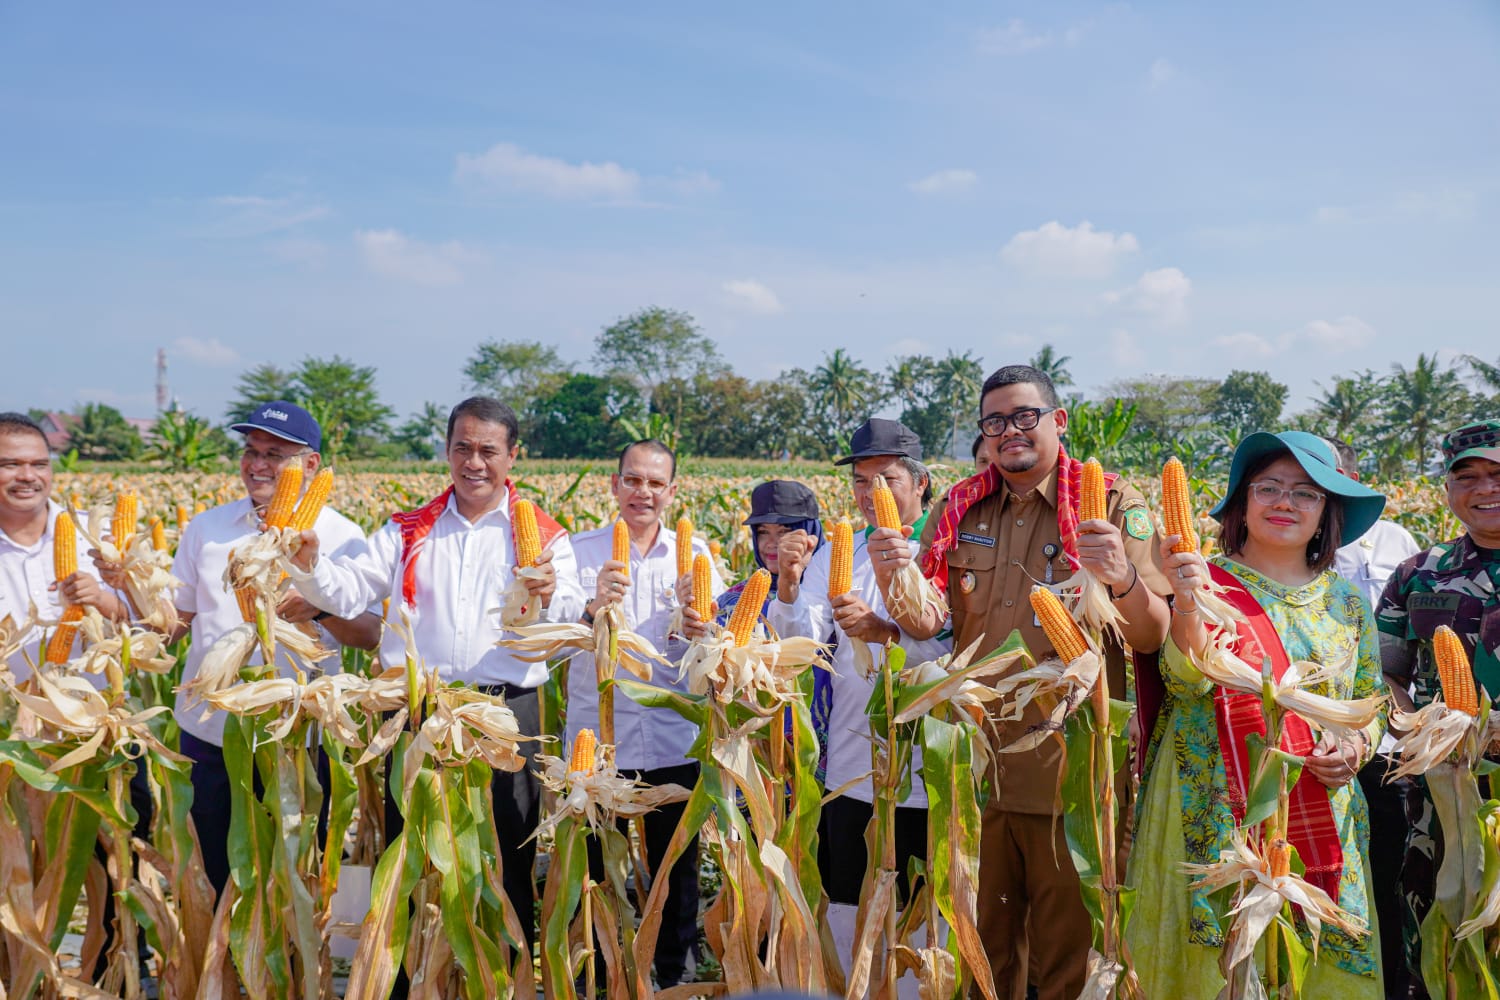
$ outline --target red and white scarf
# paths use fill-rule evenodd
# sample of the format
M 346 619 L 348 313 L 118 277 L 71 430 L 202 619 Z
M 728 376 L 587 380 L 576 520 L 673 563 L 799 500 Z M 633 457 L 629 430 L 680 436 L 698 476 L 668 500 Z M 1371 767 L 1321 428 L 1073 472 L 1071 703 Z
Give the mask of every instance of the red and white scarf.
M 923 573 L 941 593 L 946 594 L 948 583 L 948 555 L 957 543 L 959 525 L 969 509 L 1001 488 L 1004 481 L 1000 470 L 991 464 L 983 471 L 961 481 L 949 490 L 946 504 L 922 563 Z M 1060 542 L 1073 570 L 1081 567 L 1077 546 L 1079 520 L 1079 505 L 1083 463 L 1068 456 L 1064 448 L 1059 443 L 1057 471 L 1057 519 Z M 1107 491 L 1119 477 L 1111 472 L 1104 476 Z
M 401 556 L 403 601 L 409 606 L 415 607 L 416 589 L 416 562 L 425 546 L 426 537 L 448 505 L 453 493 L 451 484 L 445 491 L 421 507 L 392 515 L 392 519 L 399 527 L 402 540 Z M 537 517 L 540 545 L 544 549 L 566 529 L 538 508 Z M 505 483 L 509 504 L 513 506 L 518 498 L 518 493 L 513 483 L 508 478 Z

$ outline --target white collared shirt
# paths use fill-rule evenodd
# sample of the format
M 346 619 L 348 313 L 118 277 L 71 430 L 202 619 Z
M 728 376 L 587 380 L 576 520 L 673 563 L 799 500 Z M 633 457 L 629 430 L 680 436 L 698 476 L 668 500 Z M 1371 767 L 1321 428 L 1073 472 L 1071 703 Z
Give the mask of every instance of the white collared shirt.
M 53 542 L 57 515 L 65 509 L 49 499 L 46 526 L 37 542 L 29 546 L 20 545 L 0 529 L 0 620 L 9 615 L 18 626 L 27 621 L 33 604 L 42 620 L 57 621 L 65 609 L 57 591 L 48 589 L 55 581 Z M 22 681 L 31 675 L 31 663 L 41 660 L 42 652 L 40 644 L 45 630 L 34 625 L 26 634 L 23 645 L 10 657 L 8 665 L 16 681 Z M 97 577 L 88 559 L 80 559 L 78 568 L 88 576 Z M 87 675 L 98 687 L 104 683 L 102 675 Z M 80 554 L 88 547 L 80 535 Z
M 259 518 L 248 496 L 195 515 L 184 530 L 173 563 L 172 574 L 184 584 L 174 594 L 178 610 L 193 614 L 190 645 L 181 677 L 184 683 L 197 676 L 199 666 L 210 647 L 220 637 L 244 621 L 236 597 L 223 580 L 231 550 L 247 546 L 259 533 Z M 322 558 L 348 556 L 362 551 L 365 539 L 359 526 L 325 505 L 314 524 Z M 225 715 L 219 711 L 200 721 L 205 706 L 178 689 L 175 714 L 181 729 L 207 742 L 222 746 Z M 328 674 L 339 671 L 339 647 L 324 630 L 319 642 L 334 652 L 314 667 Z M 284 651 L 278 655 L 278 675 L 293 677 L 294 664 Z M 251 664 L 264 663 L 258 650 L 252 654 Z M 361 606 L 343 617 L 352 617 L 366 609 Z
M 451 497 L 425 538 L 415 564 L 415 606 L 409 607 L 416 648 L 426 670 L 436 669 L 443 680 L 479 685 L 511 684 L 536 688 L 547 679 L 546 662 L 526 662 L 496 644 L 505 634 L 498 613 L 505 590 L 513 578 L 514 546 L 507 495 L 497 507 L 471 523 L 458 512 L 456 498 Z M 310 602 L 335 614 L 391 598 L 387 621 L 400 623 L 398 606 L 403 602 L 402 540 L 399 525 L 390 521 L 371 537 L 363 551 L 331 559 L 319 558 L 311 574 L 291 574 Z M 581 615 L 585 601 L 569 536 L 563 532 L 549 544 L 557 589 L 541 616 L 548 622 L 572 622 Z M 387 624 L 379 653 L 385 666 L 399 666 L 405 663 L 405 640 Z
M 1334 565 L 1335 572 L 1352 584 L 1367 598 L 1372 609 L 1378 606 L 1385 585 L 1401 562 L 1420 551 L 1420 547 L 1408 531 L 1395 522 L 1383 519 L 1378 521 L 1358 539 L 1337 550 Z M 1383 736 L 1378 751 L 1389 754 L 1398 741 L 1387 731 Z
M 675 536 L 660 527 L 650 551 L 643 556 L 630 547 L 630 584 L 622 598 L 622 607 L 628 628 L 650 641 L 674 666 L 653 665 L 652 685 L 686 692 L 686 680 L 679 680 L 675 666 L 687 646 L 681 639 L 668 639 L 668 625 L 677 605 L 675 592 L 676 574 Z M 618 691 L 613 702 L 617 766 L 623 769 L 653 769 L 680 765 L 688 761 L 686 753 L 697 737 L 699 728 L 670 709 L 648 709 Z M 595 658 L 586 652 L 572 658 L 568 669 L 567 746 L 582 727 L 598 731 L 598 693 Z M 612 557 L 613 526 L 577 535 L 573 540 L 584 594 L 594 594 L 602 565 Z M 715 568 L 711 587 L 715 598 L 725 588 Z M 705 541 L 693 538 L 693 553 L 709 553 Z M 616 676 L 635 680 L 639 679 L 621 666 Z
M 854 642 L 833 621 L 832 608 L 827 595 L 832 545 L 827 543 L 814 554 L 801 579 L 797 600 L 790 604 L 772 599 L 768 616 L 773 627 L 782 635 L 801 635 L 825 642 L 835 635 L 837 642 L 832 664 L 832 703 L 828 726 L 828 755 L 825 786 L 831 792 L 860 775 L 867 775 L 872 768 L 871 737 L 866 707 L 874 688 L 874 678 L 864 678 L 854 656 Z M 868 534 L 855 533 L 851 591 L 858 594 L 877 615 L 890 618 L 867 549 Z M 900 643 L 911 666 L 949 653 L 950 643 L 938 639 L 916 640 L 902 632 Z M 921 775 L 921 747 L 913 750 L 911 792 L 902 807 L 927 808 L 927 799 Z M 860 801 L 872 802 L 873 785 L 868 776 L 842 793 Z M 883 656 L 883 647 L 877 643 L 866 643 L 877 668 Z M 914 559 L 919 549 L 919 539 L 913 538 L 908 542 Z

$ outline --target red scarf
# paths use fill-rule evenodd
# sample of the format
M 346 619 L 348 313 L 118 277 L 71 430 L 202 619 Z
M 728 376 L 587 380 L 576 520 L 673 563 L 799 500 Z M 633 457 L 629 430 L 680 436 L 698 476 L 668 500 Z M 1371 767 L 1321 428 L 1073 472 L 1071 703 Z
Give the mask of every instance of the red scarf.
M 948 493 L 945 507 L 922 563 L 923 573 L 941 593 L 946 594 L 949 580 L 947 558 L 958 539 L 958 528 L 964 516 L 971 507 L 998 491 L 1004 482 L 1001 471 L 991 464 L 984 471 L 958 482 Z M 1073 569 L 1081 568 L 1077 547 L 1079 521 L 1079 500 L 1083 463 L 1068 456 L 1064 448 L 1059 443 L 1057 471 L 1057 520 L 1060 541 Z M 1104 477 L 1106 490 L 1112 487 L 1118 476 L 1108 472 Z
M 416 562 L 425 546 L 425 539 L 447 506 L 453 493 L 452 485 L 431 501 L 415 510 L 395 513 L 392 518 L 401 531 L 402 547 L 400 560 L 402 568 L 402 597 L 407 606 L 415 606 L 416 588 Z M 539 509 L 536 513 L 541 548 L 545 548 L 565 530 L 560 524 Z M 509 504 L 514 504 L 518 497 L 517 490 L 508 478 L 505 483 Z
M 1324 890 L 1336 903 L 1344 859 L 1328 791 L 1309 771 L 1304 770 L 1290 791 L 1288 840 L 1295 846 L 1306 869 L 1306 880 Z M 1238 823 L 1245 815 L 1250 758 L 1246 738 L 1249 734 L 1267 735 L 1260 696 L 1217 687 L 1215 691 L 1215 715 L 1231 810 Z M 1216 565 L 1209 566 L 1212 579 L 1226 589 L 1225 597 L 1244 617 L 1232 652 L 1253 666 L 1269 656 L 1274 677 L 1279 681 L 1291 662 L 1272 623 L 1253 595 L 1231 573 Z M 1310 754 L 1316 741 L 1306 721 L 1292 713 L 1286 714 L 1280 748 L 1299 757 Z

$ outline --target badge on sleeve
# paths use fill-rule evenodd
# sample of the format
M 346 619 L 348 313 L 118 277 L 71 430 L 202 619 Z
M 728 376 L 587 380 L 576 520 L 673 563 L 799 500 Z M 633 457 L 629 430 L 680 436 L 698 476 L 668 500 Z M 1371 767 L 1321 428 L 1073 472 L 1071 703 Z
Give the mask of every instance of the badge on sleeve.
M 1148 540 L 1152 534 L 1152 528 L 1147 511 L 1143 508 L 1134 508 L 1124 512 L 1124 525 L 1126 533 L 1137 540 Z

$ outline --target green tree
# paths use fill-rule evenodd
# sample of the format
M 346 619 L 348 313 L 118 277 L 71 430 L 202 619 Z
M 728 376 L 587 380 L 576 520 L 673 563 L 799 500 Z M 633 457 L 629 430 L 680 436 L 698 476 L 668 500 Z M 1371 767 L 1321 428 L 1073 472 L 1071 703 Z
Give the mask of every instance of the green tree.
M 276 400 L 286 400 L 300 403 L 297 397 L 299 390 L 294 372 L 281 369 L 269 362 L 254 367 L 242 374 L 236 386 L 237 395 L 226 411 L 226 423 L 233 424 L 246 420 L 254 410 L 262 404 Z
M 1221 429 L 1228 431 L 1235 440 L 1255 431 L 1274 431 L 1278 429 L 1288 392 L 1288 386 L 1274 380 L 1267 372 L 1260 371 L 1233 370 L 1219 386 L 1211 412 L 1211 419 Z
M 632 439 L 622 425 L 622 420 L 640 420 L 644 413 L 634 385 L 622 377 L 605 375 L 573 374 L 552 393 L 535 401 L 527 416 L 533 434 L 526 442 L 530 453 L 540 457 L 577 458 L 611 458 Z
M 80 408 L 69 431 L 71 448 L 76 449 L 81 457 L 88 460 L 110 460 L 135 459 L 144 447 L 139 433 L 116 408 L 100 403 L 89 403 Z
M 149 461 L 161 461 L 170 471 L 205 471 L 221 464 L 229 442 L 223 433 L 205 420 L 183 410 L 170 410 L 161 414 L 152 429 L 149 445 L 141 457 Z
M 1093 402 L 1079 399 L 1067 402 L 1068 426 L 1066 434 L 1066 447 L 1072 456 L 1079 459 L 1096 458 L 1108 468 L 1119 468 L 1124 458 L 1117 448 L 1130 430 L 1136 416 L 1136 404 L 1117 399 L 1105 403 Z
M 860 423 L 869 416 L 877 401 L 880 379 L 876 374 L 851 357 L 844 348 L 838 348 L 825 356 L 823 363 L 811 372 L 809 387 L 823 426 L 835 436 L 847 436 Z
M 1048 375 L 1055 387 L 1060 389 L 1074 385 L 1074 381 L 1066 365 L 1072 360 L 1071 356 L 1057 354 L 1051 343 L 1044 345 L 1028 363 L 1032 367 L 1037 369 Z
M 406 456 L 424 461 L 435 459 L 446 438 L 447 411 L 438 404 L 428 401 L 395 431 L 394 440 L 404 448 Z
M 1218 394 L 1218 383 L 1214 379 L 1173 376 L 1156 374 L 1116 380 L 1108 385 L 1102 395 L 1105 400 L 1121 399 L 1128 406 L 1133 403 L 1138 407 L 1134 425 L 1137 432 L 1168 446 L 1177 438 L 1208 429 L 1211 413 Z
M 372 367 L 360 366 L 336 354 L 332 359 L 307 358 L 302 361 L 296 373 L 297 402 L 318 418 L 323 430 L 326 452 L 331 456 L 348 451 L 356 456 L 366 455 L 389 434 L 389 422 L 395 411 L 380 401 L 376 386 L 376 370 Z
M 951 423 L 951 447 L 934 450 L 933 455 L 950 454 L 960 457 L 966 454 L 972 436 L 967 433 L 969 428 L 974 428 L 978 416 L 979 394 L 984 378 L 982 363 L 967 351 L 961 354 L 951 351 L 933 364 L 930 403 L 942 407 L 949 416 Z
M 1463 360 L 1481 385 L 1496 393 L 1500 393 L 1500 362 L 1492 364 L 1474 355 L 1464 355 Z
M 1378 425 L 1378 409 L 1382 395 L 1380 381 L 1367 369 L 1352 376 L 1337 379 L 1330 388 L 1322 389 L 1322 395 L 1315 399 L 1313 413 L 1319 433 L 1352 443 L 1358 438 L 1367 436 L 1363 432 Z
M 674 426 L 680 423 L 685 404 L 684 389 L 695 376 L 719 374 L 727 371 L 714 342 L 703 334 L 692 316 L 684 312 L 652 306 L 625 317 L 602 330 L 596 339 L 596 350 L 600 364 L 606 373 L 628 379 L 639 388 L 640 400 L 670 417 Z M 657 387 L 672 381 L 680 388 L 674 393 L 662 394 Z
M 1399 364 L 1393 364 L 1391 376 L 1385 385 L 1387 429 L 1393 441 L 1400 443 L 1400 452 L 1415 459 L 1418 474 L 1428 471 L 1427 455 L 1436 450 L 1439 437 L 1467 410 L 1469 398 L 1457 371 L 1450 366 L 1441 366 L 1435 354 L 1419 354 L 1414 365 L 1409 369 Z
M 555 348 L 538 341 L 487 341 L 480 344 L 465 366 L 464 375 L 468 385 L 473 390 L 503 400 L 519 414 L 530 408 L 532 401 L 556 390 L 572 372 L 572 365 L 562 361 Z

